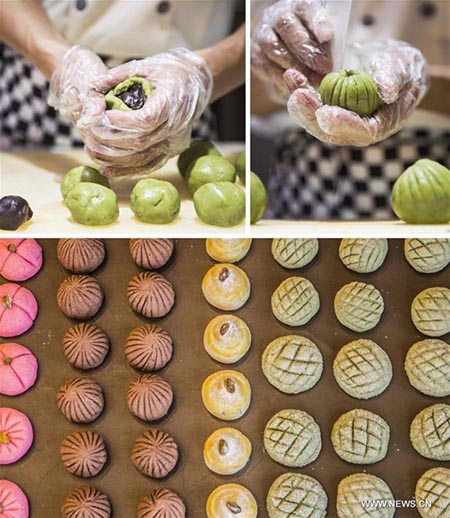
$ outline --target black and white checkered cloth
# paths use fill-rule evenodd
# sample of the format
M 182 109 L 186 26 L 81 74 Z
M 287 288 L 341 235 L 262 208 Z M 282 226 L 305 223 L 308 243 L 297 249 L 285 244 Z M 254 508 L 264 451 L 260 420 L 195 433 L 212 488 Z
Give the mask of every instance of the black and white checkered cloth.
M 74 127 L 63 119 L 47 102 L 49 85 L 44 76 L 24 58 L 8 47 L 0 42 L 0 150 L 7 150 L 26 147 L 28 148 L 57 147 L 67 148 L 72 147 L 82 147 L 83 143 Z M 193 137 L 215 139 L 217 130 L 215 115 L 209 107 L 193 128 Z M 101 56 L 107 65 L 113 58 Z
M 286 132 L 277 139 L 275 165 L 269 179 L 269 206 L 265 217 L 280 219 L 341 219 L 345 220 L 364 219 L 391 219 L 393 215 L 391 208 L 390 197 L 393 184 L 402 172 L 420 158 L 429 158 L 449 167 L 450 155 L 450 131 L 406 128 L 390 138 L 376 145 L 365 148 L 331 146 L 321 142 L 305 132 L 296 130 Z

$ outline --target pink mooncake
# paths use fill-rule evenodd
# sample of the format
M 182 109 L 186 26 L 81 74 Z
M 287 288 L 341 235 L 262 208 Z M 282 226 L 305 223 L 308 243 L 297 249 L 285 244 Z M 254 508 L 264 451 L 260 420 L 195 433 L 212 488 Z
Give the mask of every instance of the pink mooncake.
M 10 283 L 0 284 L 0 337 L 6 338 L 21 335 L 31 328 L 38 312 L 38 304 L 33 294 L 27 289 L 17 284 Z
M 0 480 L 0 518 L 29 518 L 29 504 L 26 495 L 18 485 L 8 480 Z
M 0 407 L 0 465 L 11 464 L 19 460 L 27 453 L 31 446 L 33 441 L 33 431 L 31 423 L 28 417 L 23 413 L 17 410 L 6 407 Z
M 23 393 L 33 386 L 37 378 L 38 366 L 37 359 L 31 351 L 22 345 L 15 343 L 4 343 L 0 345 L 0 394 L 11 396 L 15 396 Z
M 24 281 L 32 277 L 38 273 L 42 267 L 43 259 L 42 248 L 35 239 L 0 239 L 0 274 L 6 279 L 10 281 Z

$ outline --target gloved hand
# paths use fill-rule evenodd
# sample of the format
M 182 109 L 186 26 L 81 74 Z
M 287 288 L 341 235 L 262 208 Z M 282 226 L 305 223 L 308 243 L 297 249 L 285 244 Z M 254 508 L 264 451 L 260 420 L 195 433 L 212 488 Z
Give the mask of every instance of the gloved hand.
M 78 121 L 81 111 L 83 94 L 98 77 L 107 73 L 108 69 L 96 53 L 85 47 L 77 45 L 72 47 L 67 51 L 62 60 L 52 75 L 50 82 L 49 104 L 59 110 L 63 117 L 69 120 L 74 124 Z
M 327 43 L 333 38 L 333 26 L 328 14 L 323 0 L 280 0 L 264 10 L 261 18 L 252 32 L 251 55 L 253 73 L 265 84 L 269 95 L 275 102 L 286 102 L 290 94 L 282 77 L 285 70 L 294 69 L 302 73 L 314 87 L 318 85 L 324 75 L 331 71 L 332 64 Z
M 96 79 L 84 96 L 82 113 L 77 126 L 84 139 L 88 154 L 104 167 L 102 173 L 109 177 L 120 176 L 151 171 L 162 166 L 168 159 L 188 147 L 193 123 L 200 118 L 207 105 L 212 93 L 213 81 L 211 74 L 204 60 L 197 55 L 185 49 L 177 49 L 140 60 L 135 60 L 116 67 Z M 153 92 L 141 109 L 133 111 L 106 110 L 104 95 L 117 84 L 132 76 L 145 77 L 154 87 Z
M 425 59 L 419 50 L 403 42 L 390 40 L 386 42 L 355 47 L 355 51 L 366 61 L 364 68 L 375 80 L 382 103 L 372 117 L 361 117 L 354 112 L 335 106 L 324 106 L 317 90 L 313 88 L 305 76 L 297 71 L 292 69 L 285 72 L 284 79 L 291 92 L 287 106 L 291 118 L 308 132 L 323 142 L 341 146 L 349 145 L 358 146 L 367 146 L 386 139 L 401 129 L 427 91 L 426 64 Z

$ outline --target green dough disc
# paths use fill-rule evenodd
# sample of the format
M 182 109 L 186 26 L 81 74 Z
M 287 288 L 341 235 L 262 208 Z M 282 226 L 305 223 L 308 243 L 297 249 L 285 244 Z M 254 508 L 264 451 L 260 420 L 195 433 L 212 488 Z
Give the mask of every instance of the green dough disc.
M 263 215 L 267 205 L 267 192 L 265 187 L 263 183 L 260 179 L 255 173 L 251 172 L 250 175 L 250 191 L 251 213 L 251 224 L 254 224 L 261 219 Z
M 83 182 L 100 184 L 108 188 L 110 187 L 107 179 L 103 176 L 100 173 L 97 169 L 87 166 L 78 166 L 68 171 L 64 176 L 61 183 L 60 188 L 63 198 L 65 199 L 68 193 L 78 184 Z
M 171 223 L 178 215 L 180 211 L 180 197 L 178 191 L 170 182 L 154 179 L 143 179 L 138 182 L 133 189 L 130 198 L 131 204 L 131 208 L 137 218 L 145 223 L 162 224 Z
M 210 156 L 223 156 L 214 145 L 212 142 L 205 140 L 196 140 L 192 142 L 189 148 L 185 150 L 180 154 L 177 162 L 177 166 L 180 173 L 184 176 L 186 175 L 188 169 L 192 162 L 203 156 L 209 155 Z
M 230 182 L 234 183 L 236 179 L 236 171 L 234 166 L 229 161 L 222 157 L 211 155 L 205 155 L 192 162 L 187 171 L 186 176 L 187 187 L 192 196 L 198 188 L 207 183 L 212 182 Z
M 245 194 L 242 188 L 231 182 L 210 182 L 200 187 L 194 194 L 194 204 L 197 215 L 203 223 L 224 227 L 231 227 L 239 224 L 245 219 Z
M 105 186 L 94 183 L 79 183 L 66 195 L 65 202 L 71 213 L 74 220 L 79 223 L 86 225 L 105 225 L 113 223 L 119 217 L 119 209 L 116 194 Z

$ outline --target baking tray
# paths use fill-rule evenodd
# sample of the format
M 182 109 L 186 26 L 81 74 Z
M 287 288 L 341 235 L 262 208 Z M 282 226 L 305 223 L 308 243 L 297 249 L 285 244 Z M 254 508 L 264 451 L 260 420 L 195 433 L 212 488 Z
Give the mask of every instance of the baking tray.
M 260 507 L 260 517 L 266 517 L 265 497 L 274 478 L 289 470 L 273 462 L 264 452 L 262 438 L 265 424 L 274 413 L 283 408 L 299 408 L 311 413 L 321 426 L 323 450 L 315 462 L 297 471 L 313 476 L 323 484 L 329 496 L 328 517 L 335 518 L 336 485 L 346 475 L 365 470 L 386 480 L 397 499 L 412 499 L 416 481 L 424 471 L 440 464 L 420 457 L 409 442 L 409 423 L 421 409 L 439 401 L 418 392 L 410 386 L 403 369 L 404 355 L 413 342 L 423 338 L 412 325 L 409 309 L 413 297 L 425 287 L 449 285 L 449 269 L 430 275 L 416 273 L 403 258 L 403 241 L 390 240 L 388 258 L 376 273 L 361 275 L 347 270 L 338 259 L 339 240 L 321 240 L 319 255 L 311 264 L 300 270 L 285 270 L 274 261 L 270 252 L 271 240 L 254 240 L 248 256 L 239 264 L 251 278 L 252 290 L 250 300 L 237 314 L 249 324 L 253 335 L 253 345 L 248 355 L 235 366 L 249 377 L 253 390 L 253 400 L 250 411 L 238 421 L 226 423 L 211 416 L 203 406 L 200 393 L 202 381 L 211 373 L 224 367 L 212 360 L 203 349 L 202 336 L 207 322 L 220 312 L 208 305 L 201 294 L 201 279 L 213 262 L 206 254 L 204 240 L 177 240 L 174 257 L 162 271 L 174 284 L 177 297 L 175 308 L 166 318 L 157 321 L 173 335 L 175 348 L 174 358 L 161 373 L 174 387 L 175 405 L 168 417 L 156 424 L 174 436 L 180 446 L 181 458 L 176 471 L 164 481 L 155 481 L 139 474 L 130 461 L 130 451 L 136 437 L 149 426 L 130 415 L 126 403 L 128 384 L 138 375 L 126 362 L 122 347 L 129 332 L 144 321 L 130 309 L 126 296 L 127 283 L 138 270 L 128 253 L 128 240 L 106 240 L 107 260 L 94 274 L 105 291 L 105 304 L 95 320 L 111 337 L 112 351 L 106 363 L 99 369 L 83 374 L 98 380 L 105 389 L 106 410 L 96 422 L 83 426 L 68 423 L 57 410 L 55 399 L 59 387 L 67 380 L 80 374 L 66 362 L 61 345 L 63 336 L 72 323 L 58 310 L 55 295 L 60 282 L 68 275 L 56 259 L 56 240 L 40 240 L 45 256 L 44 267 L 37 276 L 23 284 L 35 293 L 41 307 L 34 329 L 16 340 L 30 348 L 38 356 L 40 369 L 38 383 L 29 392 L 14 398 L 1 397 L 0 403 L 24 411 L 33 421 L 36 442 L 28 455 L 16 464 L 0 467 L 0 477 L 12 480 L 21 485 L 29 497 L 33 518 L 57 518 L 64 496 L 84 482 L 107 492 L 113 506 L 115 518 L 133 518 L 140 499 L 154 488 L 169 487 L 185 498 L 189 518 L 205 517 L 205 504 L 209 494 L 217 485 L 227 482 L 243 483 L 254 493 Z M 291 396 L 282 394 L 267 383 L 260 369 L 261 354 L 268 343 L 279 335 L 300 333 L 316 342 L 324 357 L 324 373 L 319 383 L 307 393 Z M 389 353 L 395 371 L 392 383 L 382 395 L 368 401 L 355 400 L 338 388 L 332 373 L 332 363 L 339 347 L 359 337 L 372 338 Z M 391 437 L 388 456 L 376 465 L 356 466 L 340 460 L 333 451 L 329 437 L 333 423 L 343 412 L 359 407 L 379 413 L 391 426 Z M 385 311 L 380 323 L 373 331 L 359 335 L 341 326 L 334 316 L 333 305 L 334 294 L 344 284 L 356 279 L 373 283 L 384 295 Z M 280 282 L 290 275 L 301 275 L 311 279 L 320 294 L 321 312 L 306 326 L 292 329 L 273 318 L 270 306 L 271 294 Z M 94 479 L 80 479 L 69 474 L 62 465 L 58 451 L 61 440 L 69 433 L 82 429 L 95 429 L 107 439 L 111 459 L 106 469 Z M 248 435 L 253 445 L 253 455 L 247 468 L 235 476 L 223 477 L 211 473 L 204 465 L 202 451 L 204 441 L 213 430 L 226 425 L 235 426 Z M 417 510 L 397 509 L 396 518 L 419 517 Z

